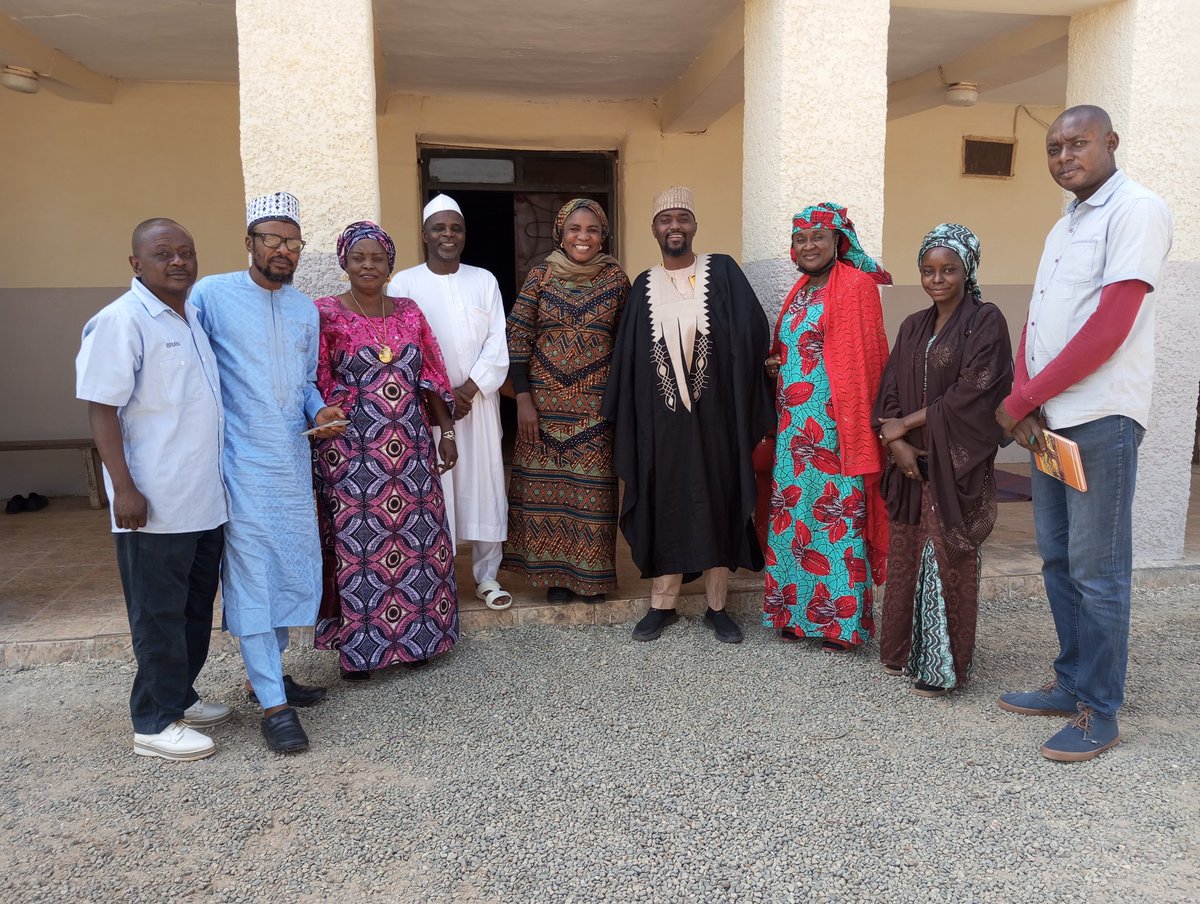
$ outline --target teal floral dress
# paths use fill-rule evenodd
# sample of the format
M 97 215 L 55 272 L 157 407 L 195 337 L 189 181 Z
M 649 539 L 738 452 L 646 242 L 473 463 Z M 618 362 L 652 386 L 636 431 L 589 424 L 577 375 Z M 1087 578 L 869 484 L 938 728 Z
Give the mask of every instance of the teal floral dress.
M 777 387 L 778 421 L 768 531 L 763 625 L 814 638 L 859 646 L 873 635 L 872 584 L 869 578 L 864 534 L 867 507 L 863 478 L 842 475 L 837 425 L 833 415 L 831 388 L 824 361 L 824 287 L 798 295 L 781 317 L 777 346 L 781 359 Z

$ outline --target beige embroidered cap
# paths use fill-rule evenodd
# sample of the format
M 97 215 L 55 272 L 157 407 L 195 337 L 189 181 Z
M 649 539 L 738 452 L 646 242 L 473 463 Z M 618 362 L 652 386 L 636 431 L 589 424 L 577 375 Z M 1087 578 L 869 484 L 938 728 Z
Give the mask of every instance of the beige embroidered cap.
M 689 188 L 681 186 L 673 186 L 662 191 L 655 197 L 653 206 L 652 221 L 661 211 L 673 209 L 681 209 L 689 211 L 695 216 L 694 197 L 693 193 Z

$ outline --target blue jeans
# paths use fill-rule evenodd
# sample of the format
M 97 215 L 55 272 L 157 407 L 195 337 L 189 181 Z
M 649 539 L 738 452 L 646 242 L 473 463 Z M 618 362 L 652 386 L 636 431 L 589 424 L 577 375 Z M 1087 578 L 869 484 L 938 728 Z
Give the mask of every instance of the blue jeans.
M 1145 430 L 1131 418 L 1116 415 L 1055 431 L 1079 444 L 1088 490 L 1082 493 L 1032 468 L 1033 502 L 1038 548 L 1043 564 L 1043 577 L 1061 648 L 1054 665 L 1058 686 L 1103 717 L 1114 718 L 1123 701 L 1127 664 L 1132 568 L 1132 509 L 1139 446 Z

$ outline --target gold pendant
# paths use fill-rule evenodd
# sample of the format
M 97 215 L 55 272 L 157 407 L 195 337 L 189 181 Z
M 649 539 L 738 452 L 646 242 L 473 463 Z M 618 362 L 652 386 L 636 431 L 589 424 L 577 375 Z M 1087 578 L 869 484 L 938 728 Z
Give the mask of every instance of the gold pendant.
M 385 364 L 390 363 L 393 359 L 393 353 L 389 345 L 382 345 L 378 355 L 378 360 Z

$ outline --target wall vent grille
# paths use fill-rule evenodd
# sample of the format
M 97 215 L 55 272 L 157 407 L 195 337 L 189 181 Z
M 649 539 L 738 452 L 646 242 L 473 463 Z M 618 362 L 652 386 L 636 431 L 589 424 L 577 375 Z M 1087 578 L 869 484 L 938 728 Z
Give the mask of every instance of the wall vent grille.
M 995 178 L 1013 178 L 1016 139 L 967 136 L 963 137 L 962 174 L 965 176 Z

